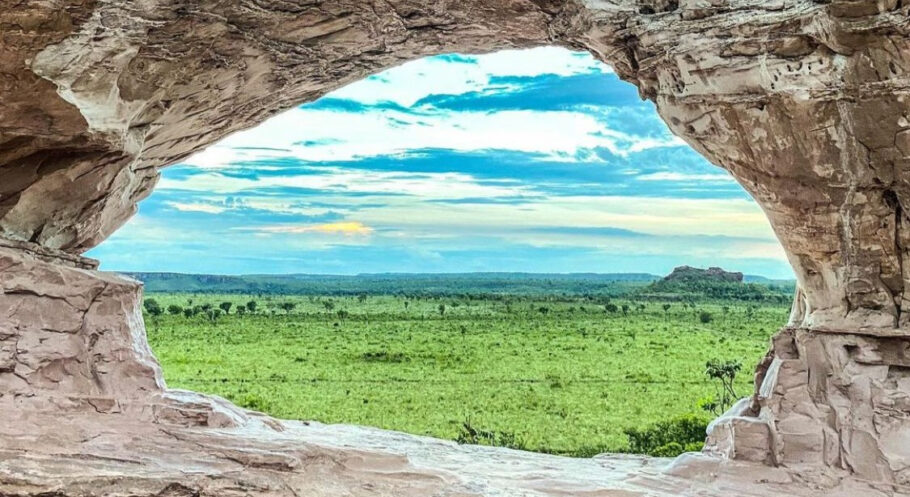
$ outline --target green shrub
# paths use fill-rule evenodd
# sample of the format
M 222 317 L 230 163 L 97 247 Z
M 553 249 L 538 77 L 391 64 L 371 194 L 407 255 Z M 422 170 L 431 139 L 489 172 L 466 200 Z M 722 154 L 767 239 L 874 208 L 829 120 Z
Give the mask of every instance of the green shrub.
M 709 420 L 705 417 L 688 414 L 657 422 L 643 429 L 629 428 L 624 430 L 629 442 L 629 452 L 638 453 L 661 457 L 674 457 L 684 452 L 701 450 L 706 436 L 706 431 Z
M 232 399 L 234 403 L 246 409 L 261 412 L 267 412 L 270 407 L 270 403 L 265 399 L 258 395 L 251 393 L 247 393 Z
M 524 443 L 518 436 L 511 432 L 497 431 L 480 429 L 472 425 L 469 419 L 461 424 L 456 440 L 457 443 L 462 444 L 484 445 L 500 447 L 505 447 L 520 450 L 529 450 Z

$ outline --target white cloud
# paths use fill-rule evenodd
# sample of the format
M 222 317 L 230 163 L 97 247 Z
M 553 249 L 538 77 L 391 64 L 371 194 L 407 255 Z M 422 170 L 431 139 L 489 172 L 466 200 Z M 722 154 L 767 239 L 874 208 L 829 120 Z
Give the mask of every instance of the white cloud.
M 669 134 L 664 138 L 640 137 L 609 129 L 594 116 L 580 112 L 559 111 L 446 112 L 428 116 L 420 116 L 394 111 L 354 113 L 304 109 L 295 109 L 275 117 L 255 128 L 233 135 L 186 160 L 187 164 L 207 168 L 228 168 L 246 161 L 275 159 L 288 157 L 315 162 L 347 161 L 377 156 L 392 155 L 423 149 L 447 149 L 465 152 L 494 149 L 541 154 L 553 160 L 564 160 L 586 150 L 604 148 L 619 156 L 654 148 L 685 146 L 683 141 Z M 390 125 L 390 117 L 405 125 Z M 589 160 L 596 160 L 595 154 L 588 154 Z M 309 142 L 306 146 L 295 144 L 303 141 Z
M 266 233 L 302 234 L 311 233 L 343 235 L 346 236 L 362 236 L 371 234 L 374 229 L 358 221 L 342 221 L 330 223 L 299 225 L 275 225 L 255 227 L 246 229 Z
M 663 181 L 686 182 L 736 182 L 730 175 L 725 173 L 711 174 L 689 174 L 674 172 L 658 172 L 639 176 L 635 179 L 642 181 Z
M 213 214 L 219 214 L 227 210 L 226 207 L 207 203 L 202 203 L 196 202 L 192 203 L 172 202 L 166 202 L 165 204 L 179 211 L 186 212 L 199 212 Z
M 475 63 L 454 63 L 444 57 L 431 57 L 410 62 L 383 72 L 381 76 L 366 79 L 347 86 L 332 93 L 332 97 L 350 99 L 364 103 L 393 102 L 409 107 L 424 97 L 435 94 L 461 94 L 490 88 L 490 78 L 500 76 L 538 76 L 544 74 L 554 74 L 562 76 L 594 72 L 611 73 L 610 68 L 588 55 L 578 55 L 565 49 L 554 47 L 544 47 L 526 50 L 510 50 L 470 57 Z
M 595 228 L 608 227 L 662 236 L 729 236 L 777 242 L 765 215 L 753 202 L 739 199 L 687 199 L 620 196 L 563 196 L 557 197 L 533 198 L 519 204 L 460 203 L 456 204 L 420 202 L 418 208 L 418 200 L 388 198 L 385 206 L 358 210 L 358 219 L 371 226 L 399 230 L 405 233 L 451 233 L 457 236 L 467 233 L 485 234 L 552 227 L 581 228 Z
M 370 108 L 367 112 L 301 107 L 282 113 L 254 128 L 235 134 L 184 161 L 200 168 L 226 168 L 242 162 L 292 157 L 306 161 L 328 162 L 353 160 L 430 148 L 470 151 L 494 149 L 543 154 L 554 160 L 598 160 L 596 155 L 588 152 L 595 148 L 604 148 L 616 155 L 625 155 L 653 148 L 681 146 L 685 143 L 669 133 L 659 138 L 632 135 L 610 129 L 603 117 L 587 108 L 570 111 L 544 111 L 522 110 L 493 112 L 422 109 L 419 114 L 380 107 Z M 580 55 L 561 48 L 548 47 L 530 50 L 515 50 L 471 57 L 474 63 L 455 62 L 439 57 L 413 61 L 338 90 L 327 96 L 370 104 L 393 102 L 406 107 L 431 94 L 462 94 L 491 88 L 490 79 L 497 76 L 538 76 L 542 74 L 570 75 L 579 73 L 608 72 L 609 68 L 587 55 Z
M 229 194 L 268 188 L 296 188 L 318 190 L 328 193 L 370 193 L 392 195 L 407 195 L 427 199 L 453 199 L 483 197 L 497 197 L 521 195 L 536 195 L 533 191 L 515 181 L 513 186 L 505 186 L 510 180 L 498 180 L 499 185 L 480 184 L 472 175 L 461 173 L 410 173 L 395 171 L 375 171 L 326 167 L 319 169 L 322 173 L 263 177 L 254 179 L 225 176 L 215 172 L 199 174 L 180 179 L 162 178 L 157 187 L 161 191 L 176 190 Z M 284 202 L 289 202 L 294 199 L 288 193 Z

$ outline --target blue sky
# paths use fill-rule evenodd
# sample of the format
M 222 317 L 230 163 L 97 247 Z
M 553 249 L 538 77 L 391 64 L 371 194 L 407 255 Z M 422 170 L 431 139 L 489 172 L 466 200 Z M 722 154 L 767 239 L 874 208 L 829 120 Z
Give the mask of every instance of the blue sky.
M 257 127 L 231 136 L 179 164 L 166 169 L 153 195 L 141 203 L 138 215 L 107 241 L 89 253 L 110 270 L 239 274 L 250 273 L 324 273 L 520 271 L 535 272 L 669 272 L 675 265 L 712 265 L 774 277 L 792 277 L 784 255 L 761 210 L 726 172 L 713 166 L 667 130 L 651 103 L 640 101 L 636 90 L 590 56 L 554 47 L 475 56 L 445 55 L 419 60 L 385 71 L 270 119 Z

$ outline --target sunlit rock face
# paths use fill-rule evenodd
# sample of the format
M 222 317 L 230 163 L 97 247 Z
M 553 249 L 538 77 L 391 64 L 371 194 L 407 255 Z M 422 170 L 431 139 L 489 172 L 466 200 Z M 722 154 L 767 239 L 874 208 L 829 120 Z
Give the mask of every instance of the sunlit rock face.
M 908 495 L 910 382 L 906 380 L 910 334 L 906 306 L 910 147 L 910 4 L 905 0 L 475 0 L 410 1 L 162 0 L 44 0 L 18 2 L 0 10 L 0 329 L 0 416 L 13 422 L 0 423 L 0 494 L 96 495 L 112 484 L 124 495 L 410 495 L 724 495 L 747 486 L 756 495 Z M 377 71 L 424 55 L 556 44 L 592 52 L 652 100 L 671 129 L 717 165 L 731 172 L 764 208 L 800 280 L 790 322 L 756 373 L 756 394 L 713 425 L 706 454 L 684 457 L 668 468 L 639 459 L 604 458 L 589 464 L 501 450 L 475 450 L 391 433 L 340 427 L 307 429 L 245 412 L 218 399 L 167 390 L 146 343 L 136 282 L 94 271 L 94 263 L 78 256 L 121 226 L 154 186 L 158 171 L 228 134 Z

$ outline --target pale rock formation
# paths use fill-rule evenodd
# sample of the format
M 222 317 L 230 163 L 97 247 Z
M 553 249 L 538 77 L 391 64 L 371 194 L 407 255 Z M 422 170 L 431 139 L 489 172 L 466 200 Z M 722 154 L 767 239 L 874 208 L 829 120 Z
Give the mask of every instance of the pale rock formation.
M 910 495 L 910 329 L 906 297 L 910 147 L 910 2 L 903 0 L 411 0 L 8 0 L 0 15 L 0 343 L 0 495 L 617 495 Z M 79 256 L 123 224 L 154 186 L 159 170 L 235 131 L 381 69 L 418 57 L 445 52 L 477 52 L 550 44 L 590 50 L 653 101 L 671 129 L 713 162 L 731 172 L 765 210 L 800 281 L 789 324 L 756 372 L 756 393 L 712 425 L 706 452 L 668 461 L 612 457 L 578 460 L 471 447 L 363 428 L 282 422 L 237 408 L 220 399 L 166 389 L 144 336 L 137 282 L 95 271 L 96 264 Z

